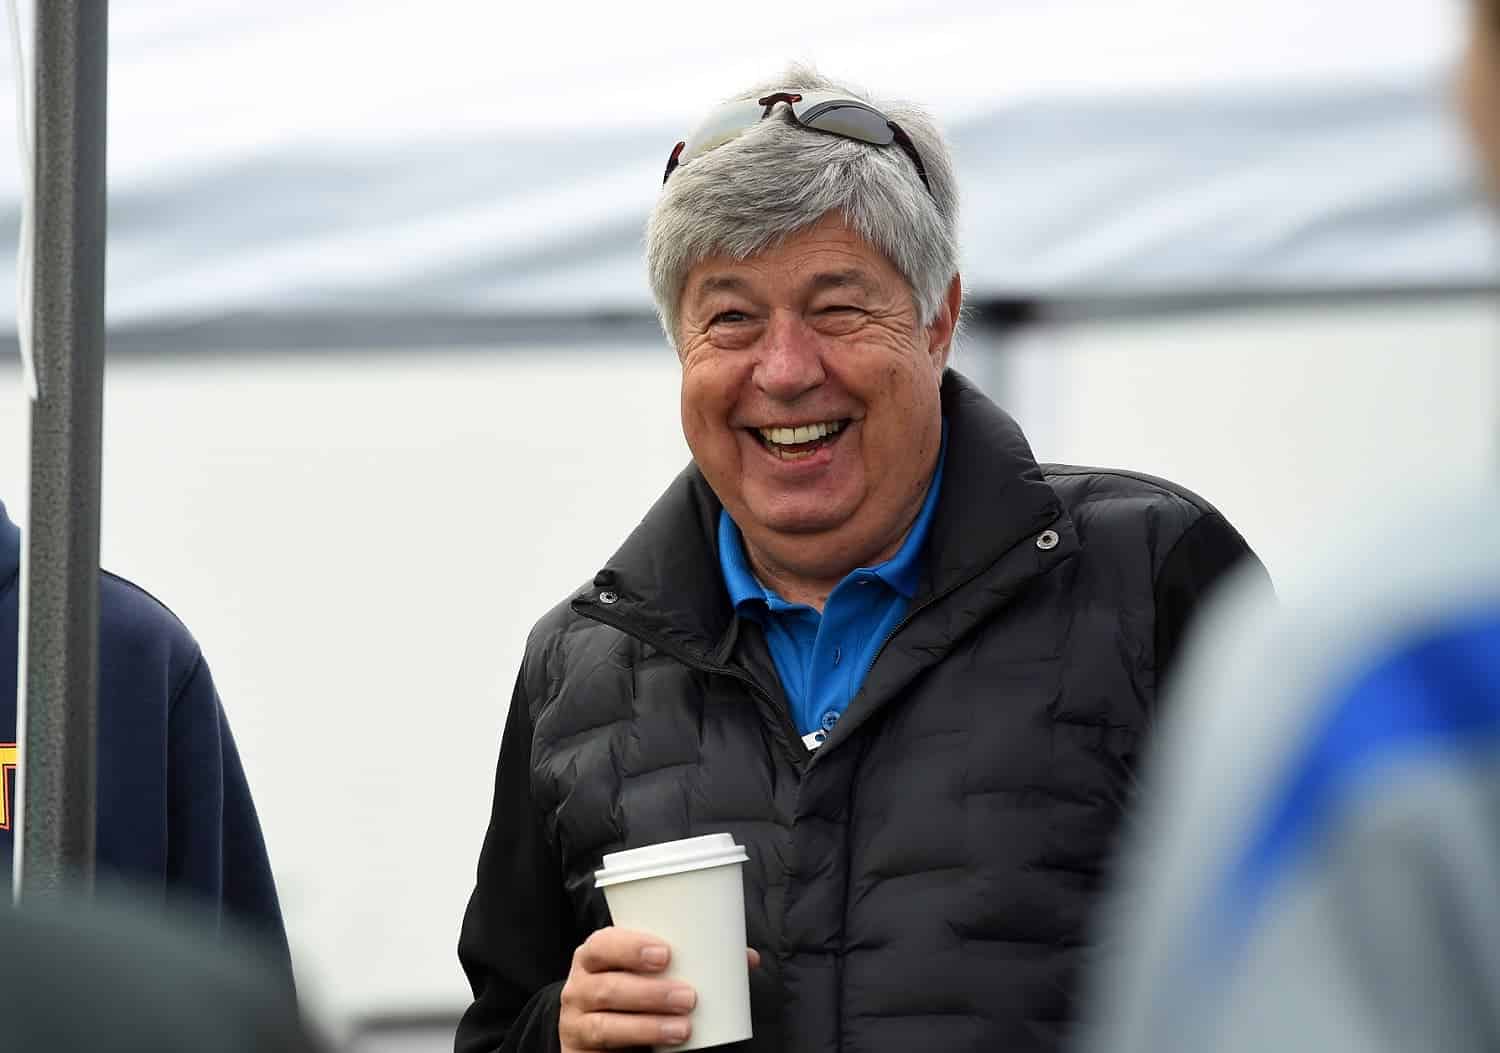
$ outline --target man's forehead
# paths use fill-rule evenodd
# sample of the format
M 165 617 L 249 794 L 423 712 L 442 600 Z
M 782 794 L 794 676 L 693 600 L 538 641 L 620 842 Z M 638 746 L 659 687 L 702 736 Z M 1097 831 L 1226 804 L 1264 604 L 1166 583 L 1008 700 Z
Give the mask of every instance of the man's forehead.
M 789 284 L 807 293 L 831 289 L 849 289 L 865 292 L 874 292 L 882 285 L 874 270 L 857 264 L 841 265 L 824 268 L 819 267 L 775 273 L 765 268 L 723 266 L 708 269 L 692 283 L 692 292 L 701 297 L 721 293 L 752 293 L 775 280 Z

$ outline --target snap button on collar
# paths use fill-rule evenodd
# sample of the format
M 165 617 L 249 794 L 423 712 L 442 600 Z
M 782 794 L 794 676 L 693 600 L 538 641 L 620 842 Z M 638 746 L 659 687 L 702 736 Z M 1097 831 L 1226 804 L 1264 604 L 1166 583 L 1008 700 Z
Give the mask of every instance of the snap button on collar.
M 608 590 L 600 592 L 598 598 L 601 603 L 607 605 L 611 605 L 617 602 L 619 598 L 618 593 Z
M 1060 539 L 1058 533 L 1053 530 L 1049 529 L 1044 531 L 1037 537 L 1036 542 L 1037 548 L 1044 551 L 1050 551 L 1058 546 Z

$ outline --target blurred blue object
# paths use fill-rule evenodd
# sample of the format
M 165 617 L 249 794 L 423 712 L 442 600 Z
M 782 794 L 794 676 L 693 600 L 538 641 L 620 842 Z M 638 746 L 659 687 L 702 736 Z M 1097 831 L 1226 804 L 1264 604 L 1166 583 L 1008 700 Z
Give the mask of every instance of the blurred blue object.
M 1150 770 L 1141 821 L 1110 922 L 1114 944 L 1093 992 L 1099 998 L 1084 1049 L 1092 1053 L 1280 1050 L 1341 1051 L 1419 1049 L 1440 1053 L 1478 1053 L 1500 1046 L 1500 767 L 1500 536 L 1487 527 L 1500 519 L 1500 492 L 1420 500 L 1421 519 L 1366 537 L 1342 540 L 1343 553 L 1311 559 L 1304 574 L 1282 577 L 1284 608 L 1232 592 L 1204 623 L 1167 712 L 1175 713 Z

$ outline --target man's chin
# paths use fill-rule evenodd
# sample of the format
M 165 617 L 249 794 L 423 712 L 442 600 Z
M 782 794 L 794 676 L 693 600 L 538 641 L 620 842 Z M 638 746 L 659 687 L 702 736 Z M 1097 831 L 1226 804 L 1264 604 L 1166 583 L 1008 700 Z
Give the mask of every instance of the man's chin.
M 803 493 L 792 495 L 779 495 L 774 499 L 756 501 L 753 496 L 746 503 L 746 509 L 753 523 L 763 531 L 780 534 L 801 535 L 822 533 L 836 530 L 850 519 L 850 502 L 833 496 Z

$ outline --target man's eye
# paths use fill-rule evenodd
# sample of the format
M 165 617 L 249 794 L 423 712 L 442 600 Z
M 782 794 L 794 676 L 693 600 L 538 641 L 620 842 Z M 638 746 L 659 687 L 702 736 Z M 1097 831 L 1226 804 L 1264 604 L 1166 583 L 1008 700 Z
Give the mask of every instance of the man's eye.
M 853 305 L 843 304 L 838 304 L 825 307 L 821 309 L 821 313 L 830 314 L 858 312 L 859 308 Z
M 731 310 L 729 311 L 722 311 L 712 317 L 710 325 L 729 324 L 735 324 L 748 320 L 748 315 L 740 311 Z

